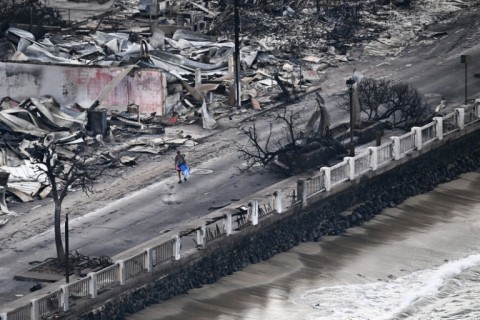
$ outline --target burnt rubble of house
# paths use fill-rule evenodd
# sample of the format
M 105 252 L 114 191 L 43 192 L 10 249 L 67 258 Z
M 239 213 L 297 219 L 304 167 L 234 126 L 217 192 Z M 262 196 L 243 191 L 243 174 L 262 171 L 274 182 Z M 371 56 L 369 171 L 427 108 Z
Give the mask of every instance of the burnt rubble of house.
M 7 193 L 7 201 L 0 200 L 1 214 L 9 214 L 7 202 L 14 201 L 28 202 L 38 198 L 42 199 L 48 196 L 51 190 L 46 176 L 39 168 L 42 164 L 35 163 L 30 153 L 31 148 L 36 144 L 48 145 L 52 143 L 56 145 L 55 152 L 62 157 L 73 157 L 75 150 L 79 144 L 85 144 L 87 148 L 86 154 L 90 154 L 89 163 L 110 166 L 129 166 L 138 164 L 136 154 L 158 154 L 181 145 L 193 147 L 196 143 L 191 137 L 182 135 L 173 137 L 164 137 L 164 127 L 153 114 L 145 116 L 138 113 L 138 106 L 129 105 L 126 112 L 113 113 L 107 116 L 105 110 L 99 110 L 92 112 L 78 105 L 67 107 L 61 107 L 52 96 L 43 96 L 39 98 L 29 98 L 20 102 L 7 97 L 0 100 L 0 189 L 3 194 Z M 0 222 L 0 227 L 5 222 L 9 219 L 3 218 Z
M 140 67 L 161 69 L 167 76 L 167 87 L 169 95 L 164 114 L 167 118 L 175 114 L 188 119 L 201 114 L 204 96 L 208 107 L 216 116 L 232 113 L 232 99 L 228 99 L 234 81 L 233 76 L 234 24 L 232 4 L 224 1 L 183 1 L 172 3 L 168 1 L 130 0 L 115 0 L 111 8 L 93 18 L 72 22 L 70 27 L 54 32 L 30 32 L 34 28 L 30 25 L 16 26 L 12 23 L 5 30 L 5 38 L 0 40 L 0 56 L 2 60 L 62 64 L 89 65 L 108 67 L 115 66 L 121 67 L 134 64 Z M 354 59 L 363 52 L 363 44 L 374 39 L 393 37 L 385 32 L 393 11 L 403 9 L 378 1 L 337 2 L 320 1 L 318 8 L 307 7 L 300 1 L 287 4 L 273 2 L 261 7 L 256 1 L 241 3 L 240 73 L 242 85 L 242 105 L 247 108 L 260 108 L 264 105 L 285 97 L 285 92 L 281 90 L 279 83 L 293 92 L 301 92 L 321 82 L 325 77 L 325 69 Z
M 26 63 L 44 63 L 109 67 L 123 67 L 135 64 L 139 67 L 159 69 L 166 74 L 168 96 L 165 103 L 163 116 L 187 122 L 202 116 L 204 101 L 214 118 L 234 112 L 233 86 L 234 80 L 233 74 L 234 28 L 233 5 L 225 1 L 189 1 L 116 0 L 109 9 L 83 21 L 70 22 L 70 27 L 54 32 L 32 32 L 33 25 L 14 26 L 11 22 L 0 42 L 0 57 L 5 61 L 22 61 Z M 287 4 L 271 2 L 261 6 L 258 1 L 241 2 L 240 7 L 240 23 L 241 27 L 240 52 L 241 103 L 243 107 L 258 109 L 272 102 L 285 99 L 289 94 L 307 91 L 314 86 L 318 86 L 326 76 L 326 69 L 355 59 L 369 50 L 378 54 L 379 49 L 371 44 L 372 40 L 386 48 L 383 54 L 395 51 L 388 46 L 397 46 L 403 41 L 395 41 L 397 34 L 387 30 L 390 22 L 394 24 L 402 14 L 409 15 L 404 1 L 373 1 L 319 1 L 317 7 L 313 4 L 309 8 L 301 0 Z M 399 24 L 399 33 L 405 29 Z
M 161 136 L 165 128 L 180 123 L 201 125 L 206 129 L 213 129 L 220 117 L 231 116 L 249 109 L 258 110 L 267 105 L 318 88 L 326 76 L 327 69 L 356 59 L 361 55 L 392 55 L 436 18 L 429 20 L 414 15 L 422 10 L 409 10 L 410 1 L 317 1 L 308 5 L 303 1 L 273 2 L 261 6 L 256 0 L 240 2 L 240 48 L 241 110 L 235 107 L 233 54 L 234 48 L 234 25 L 233 4 L 224 0 L 212 1 L 184 1 L 114 0 L 110 8 L 73 22 L 70 18 L 71 11 L 51 10 L 39 4 L 34 17 L 17 13 L 20 22 L 0 21 L 0 61 L 33 64 L 91 66 L 101 68 L 130 67 L 162 70 L 166 78 L 166 94 L 162 116 L 151 113 L 142 113 L 142 105 L 128 104 L 121 106 L 122 111 L 104 111 L 101 100 L 95 105 L 59 105 L 52 96 L 30 97 L 17 102 L 15 97 L 0 97 L 0 171 L 10 173 L 6 190 L 22 201 L 48 196 L 48 184 L 44 177 L 38 176 L 25 150 L 29 144 L 47 140 L 61 145 L 65 153 L 77 143 L 103 145 L 106 141 L 103 136 L 113 135 L 128 143 L 110 146 L 103 156 L 126 165 L 134 164 L 136 160 L 131 156 L 119 157 L 117 153 L 127 149 L 134 153 L 160 154 L 173 146 L 196 143 L 187 136 L 169 140 Z M 7 7 L 0 14 L 4 20 Z

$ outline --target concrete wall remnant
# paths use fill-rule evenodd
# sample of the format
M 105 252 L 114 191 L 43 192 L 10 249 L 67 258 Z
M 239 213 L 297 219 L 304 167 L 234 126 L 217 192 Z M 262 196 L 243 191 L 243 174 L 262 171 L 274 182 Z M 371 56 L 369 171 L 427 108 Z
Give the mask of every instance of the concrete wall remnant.
M 18 101 L 32 97 L 38 97 L 44 95 L 52 95 L 60 105 L 67 106 L 76 103 L 85 108 L 89 108 L 97 98 L 101 91 L 124 68 L 118 67 L 83 66 L 32 63 L 18 62 L 0 62 L 0 97 L 10 97 Z M 160 116 L 165 115 L 166 79 L 164 73 L 157 69 L 138 68 L 134 70 L 114 88 L 103 103 L 101 107 L 109 110 L 124 109 L 130 104 L 140 105 L 140 113 L 155 113 Z

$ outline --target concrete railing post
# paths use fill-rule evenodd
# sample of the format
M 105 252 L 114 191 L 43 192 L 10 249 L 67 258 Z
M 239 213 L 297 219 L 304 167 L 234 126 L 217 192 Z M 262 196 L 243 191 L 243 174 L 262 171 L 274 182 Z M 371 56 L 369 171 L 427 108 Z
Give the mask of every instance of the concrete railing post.
M 61 298 L 61 302 L 64 311 L 68 311 L 69 309 L 69 292 L 68 285 L 63 285 L 60 287 L 61 293 L 62 291 Z M 3 320 L 3 318 L 1 319 Z
M 174 259 L 176 260 L 180 260 L 181 256 L 181 240 L 180 236 L 176 235 L 174 238 L 173 248 L 174 254 Z
M 417 150 L 421 150 L 422 148 L 423 141 L 422 140 L 422 129 L 419 127 L 412 127 L 410 131 L 414 133 L 414 136 L 415 146 Z
M 153 268 L 153 260 L 152 249 L 150 248 L 146 248 L 145 251 L 145 265 L 147 272 L 152 272 Z
M 355 158 L 353 157 L 345 157 L 344 160 L 345 161 L 348 163 L 348 176 L 349 180 L 354 180 L 355 176 Z
M 197 246 L 200 247 L 205 247 L 205 243 L 206 227 L 205 223 L 204 222 L 197 230 Z
M 31 311 L 31 320 L 40 320 L 39 307 L 38 300 L 36 299 L 32 299 L 31 302 L 32 306 Z
M 433 119 L 436 123 L 436 136 L 438 140 L 443 140 L 443 117 L 434 117 Z
M 91 272 L 86 276 L 90 277 L 89 290 L 90 295 L 92 299 L 96 298 L 98 293 L 97 287 L 98 289 L 97 282 L 97 275 L 95 272 Z
M 297 192 L 298 198 L 301 202 L 302 206 L 302 208 L 305 208 L 307 205 L 307 188 L 306 183 L 307 183 L 305 179 L 299 179 L 297 182 Z
M 278 213 L 282 213 L 283 210 L 282 205 L 282 190 L 278 189 L 280 190 L 276 190 L 273 195 L 274 195 L 274 208 L 277 212 Z
M 119 266 L 118 274 L 118 278 L 120 285 L 125 285 L 126 279 L 126 273 L 125 264 L 124 260 L 120 260 L 117 262 Z
M 465 112 L 464 108 L 456 108 L 455 110 L 457 113 L 457 124 L 459 129 L 462 130 L 464 129 L 465 125 Z
M 375 171 L 378 167 L 378 148 L 376 147 L 368 147 L 368 149 L 370 153 L 370 166 L 371 170 Z
M 0 313 L 0 319 L 3 320 L 7 320 L 7 314 L 5 313 Z
M 322 167 L 320 170 L 321 174 L 323 171 L 324 179 L 324 185 L 325 189 L 327 192 L 330 191 L 331 187 L 331 168 L 329 167 Z
M 252 225 L 257 225 L 258 223 L 259 210 L 258 209 L 258 200 L 252 200 L 249 204 L 250 216 L 250 220 L 251 218 Z
M 389 137 L 392 139 L 393 143 L 393 154 L 394 160 L 399 160 L 400 158 L 400 138 L 398 137 Z
M 224 226 L 227 236 L 229 236 L 231 235 L 233 231 L 232 220 L 232 213 L 228 213 L 227 212 L 226 217 L 224 220 Z

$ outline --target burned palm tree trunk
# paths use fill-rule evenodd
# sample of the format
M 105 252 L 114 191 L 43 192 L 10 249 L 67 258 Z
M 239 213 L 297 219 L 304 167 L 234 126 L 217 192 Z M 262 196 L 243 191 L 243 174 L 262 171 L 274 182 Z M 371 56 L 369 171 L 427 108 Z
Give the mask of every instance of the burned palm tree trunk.
M 317 92 L 315 98 L 318 104 L 320 111 L 320 121 L 318 129 L 316 133 L 316 137 L 320 138 L 324 137 L 328 133 L 330 125 L 330 116 L 327 109 L 325 105 L 325 102 L 322 96 Z

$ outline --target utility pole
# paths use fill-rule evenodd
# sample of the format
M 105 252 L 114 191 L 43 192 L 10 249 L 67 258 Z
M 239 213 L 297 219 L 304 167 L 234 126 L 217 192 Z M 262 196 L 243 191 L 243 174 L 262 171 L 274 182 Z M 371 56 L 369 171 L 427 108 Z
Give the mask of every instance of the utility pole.
M 235 43 L 234 59 L 235 87 L 235 107 L 241 107 L 240 84 L 240 54 L 239 49 L 240 51 L 239 44 L 239 29 L 240 19 L 238 5 L 240 0 L 234 0 L 234 21 Z
M 465 99 L 464 103 L 466 106 L 467 102 L 467 66 L 468 64 L 471 60 L 471 56 L 469 55 L 461 55 L 461 64 L 462 62 L 465 66 Z
M 353 85 L 356 81 L 352 78 L 350 78 L 346 80 L 346 84 L 348 88 L 349 94 L 350 114 L 350 156 L 352 157 L 356 156 L 355 155 L 354 136 L 354 120 L 353 99 Z
M 65 259 L 66 283 L 69 283 L 69 248 L 68 223 L 68 213 L 66 214 L 65 225 Z

